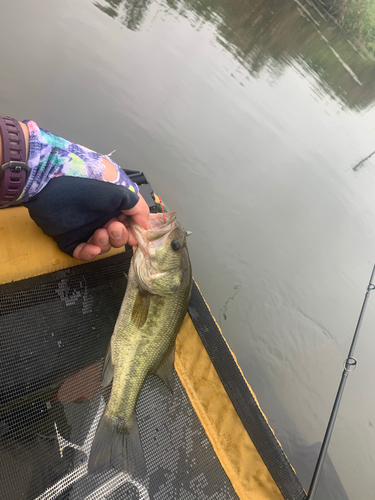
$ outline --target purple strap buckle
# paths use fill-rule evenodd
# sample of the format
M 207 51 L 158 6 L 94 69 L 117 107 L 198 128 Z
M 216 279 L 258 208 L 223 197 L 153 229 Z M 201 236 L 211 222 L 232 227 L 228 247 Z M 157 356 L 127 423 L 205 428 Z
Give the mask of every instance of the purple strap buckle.
M 0 132 L 2 140 L 2 147 L 3 163 L 0 167 L 0 208 L 6 207 L 11 203 L 18 199 L 22 192 L 26 183 L 31 168 L 26 163 L 26 145 L 24 135 L 21 127 L 18 121 L 8 117 L 0 116 Z

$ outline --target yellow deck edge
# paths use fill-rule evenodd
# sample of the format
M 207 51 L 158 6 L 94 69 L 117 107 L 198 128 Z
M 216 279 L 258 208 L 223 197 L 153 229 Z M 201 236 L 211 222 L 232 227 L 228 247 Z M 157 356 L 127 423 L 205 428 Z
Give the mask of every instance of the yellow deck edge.
M 244 427 L 226 392 L 203 344 L 189 315 L 186 316 L 177 338 L 176 347 L 175 368 L 183 386 L 196 413 L 213 447 L 216 454 L 236 493 L 241 500 L 282 500 L 283 496 L 276 484 Z
M 12 207 L 0 210 L 0 284 L 3 284 L 41 275 L 83 264 L 88 262 L 78 260 L 71 257 L 61 251 L 53 239 L 45 235 L 30 217 L 27 208 L 21 207 Z M 109 252 L 94 259 L 97 260 L 111 256 L 120 253 L 124 251 L 124 247 L 117 249 L 113 249 Z
M 211 316 L 213 319 L 219 331 L 229 350 L 236 364 L 239 371 L 254 399 L 259 409 L 267 423 L 270 429 L 278 443 L 281 448 L 283 448 L 275 433 L 271 426 L 269 424 L 267 416 L 265 415 L 253 390 L 249 383 L 244 375 L 235 355 L 231 349 L 227 341 L 222 332 L 221 328 L 213 315 L 210 308 L 202 294 L 200 290 L 199 285 L 195 282 L 196 285 L 207 308 L 210 312 Z M 293 467 L 292 468 L 294 471 Z

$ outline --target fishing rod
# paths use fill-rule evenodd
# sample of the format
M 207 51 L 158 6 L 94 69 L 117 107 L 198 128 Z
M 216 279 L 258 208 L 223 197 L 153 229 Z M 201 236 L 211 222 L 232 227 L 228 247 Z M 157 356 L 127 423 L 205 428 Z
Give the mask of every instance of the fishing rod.
M 375 154 L 375 151 L 371 152 L 369 155 L 359 162 L 353 167 L 353 170 L 356 171 L 369 159 Z
M 326 457 L 329 444 L 332 434 L 339 407 L 344 389 L 346 381 L 350 372 L 354 370 L 357 364 L 357 360 L 353 356 L 358 337 L 367 303 L 371 291 L 375 289 L 375 284 L 372 283 L 375 273 L 375 265 L 374 265 L 361 310 L 349 352 L 345 362 L 340 384 L 337 393 L 323 441 L 308 493 L 307 500 L 314 500 L 318 485 L 318 484 L 323 468 L 324 461 Z

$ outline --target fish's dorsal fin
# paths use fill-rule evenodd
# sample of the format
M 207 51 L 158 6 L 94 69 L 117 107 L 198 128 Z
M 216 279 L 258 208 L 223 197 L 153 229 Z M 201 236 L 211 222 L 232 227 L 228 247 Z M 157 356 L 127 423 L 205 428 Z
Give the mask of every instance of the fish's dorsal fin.
M 131 319 L 140 329 L 146 322 L 149 310 L 150 300 L 149 294 L 147 291 L 139 289 L 133 307 Z
M 102 376 L 101 387 L 105 388 L 106 387 L 110 384 L 113 378 L 113 367 L 111 355 L 111 343 L 109 343 L 106 353 L 102 371 Z
M 165 356 L 155 371 L 151 373 L 160 378 L 173 394 L 173 376 L 175 353 L 175 344 L 170 348 L 169 348 Z

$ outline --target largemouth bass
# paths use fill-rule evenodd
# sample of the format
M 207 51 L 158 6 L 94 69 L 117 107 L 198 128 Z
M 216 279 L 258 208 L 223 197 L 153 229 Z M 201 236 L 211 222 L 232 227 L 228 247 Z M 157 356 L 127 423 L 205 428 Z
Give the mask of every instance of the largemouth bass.
M 138 241 L 138 246 L 133 256 L 130 266 L 127 288 L 106 356 L 102 373 L 102 387 L 108 386 L 113 379 L 111 394 L 98 426 L 91 450 L 88 467 L 92 473 L 108 463 L 117 469 L 141 476 L 145 474 L 145 465 L 135 412 L 136 402 L 148 374 L 156 374 L 171 388 L 173 374 L 174 350 L 176 337 L 188 308 L 192 280 L 191 267 L 186 242 L 186 232 L 178 222 L 175 213 L 165 213 L 166 223 L 162 214 L 150 214 L 150 229 L 145 230 L 132 221 L 132 229 Z

